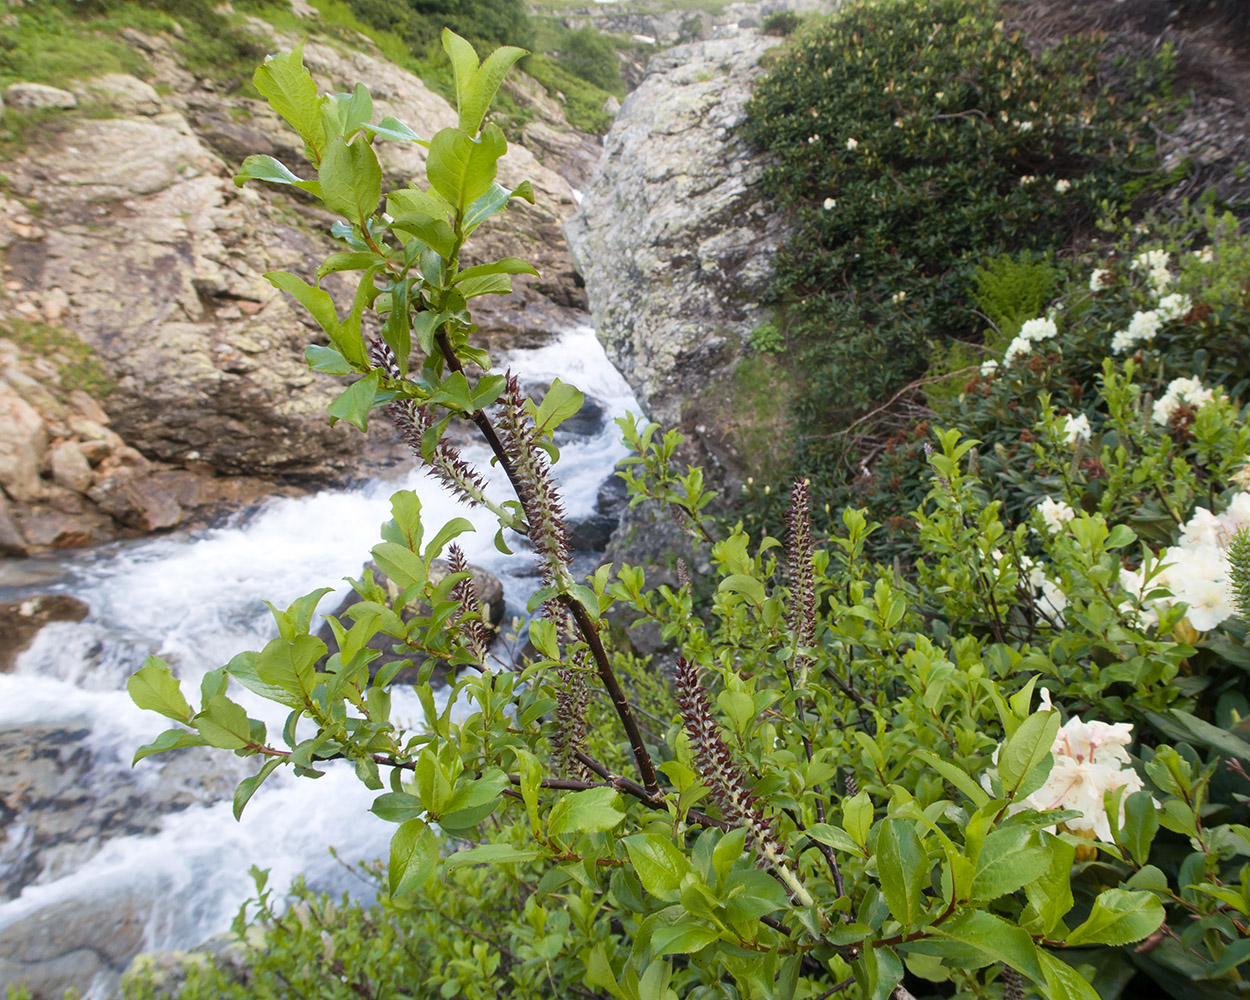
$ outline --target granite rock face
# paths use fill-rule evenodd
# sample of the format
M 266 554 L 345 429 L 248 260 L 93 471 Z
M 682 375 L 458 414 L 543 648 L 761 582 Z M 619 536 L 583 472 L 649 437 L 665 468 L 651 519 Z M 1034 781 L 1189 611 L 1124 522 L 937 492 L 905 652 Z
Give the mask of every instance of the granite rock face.
M 746 339 L 762 318 L 757 304 L 769 281 L 772 255 L 788 232 L 781 218 L 762 197 L 759 183 L 765 162 L 738 135 L 753 82 L 762 74 L 758 58 L 779 39 L 739 30 L 726 37 L 677 46 L 653 57 L 646 80 L 629 96 L 608 135 L 599 168 L 565 234 L 586 282 L 594 324 L 609 356 L 632 386 L 649 417 L 688 435 L 689 458 L 732 476 L 743 466 L 726 423 L 732 406 L 733 372 Z
M 341 390 L 341 380 L 307 370 L 302 349 L 325 337 L 304 311 L 262 277 L 265 271 L 290 270 L 311 281 L 316 264 L 335 247 L 327 236 L 332 219 L 296 191 L 253 182 L 240 190 L 231 180 L 244 156 L 268 152 L 298 172 L 312 171 L 294 134 L 262 102 L 231 93 L 185 69 L 172 38 L 126 29 L 126 41 L 150 63 L 151 80 L 110 73 L 51 94 L 39 85 L 15 84 L 5 91 L 10 106 L 64 108 L 45 122 L 28 147 L 4 165 L 7 189 L 0 199 L 0 555 L 94 543 L 184 523 L 187 512 L 230 495 L 223 478 L 299 485 L 356 474 L 391 458 L 384 443 L 367 442 L 345 424 L 329 427 L 325 407 Z M 585 296 L 560 230 L 577 206 L 572 186 L 558 170 L 584 178 L 594 163 L 584 140 L 554 134 L 568 127 L 556 106 L 534 149 L 513 143 L 500 168 L 501 184 L 533 183 L 536 204 L 521 203 L 482 226 L 466 265 L 520 254 L 532 260 L 542 277 L 519 276 L 513 294 L 477 299 L 480 339 L 491 352 L 544 343 L 558 330 L 585 321 Z M 374 95 L 376 115 L 395 115 L 426 137 L 457 122 L 449 103 L 374 50 L 360 51 L 315 36 L 315 21 L 304 59 L 322 90 L 341 91 L 363 81 Z M 42 346 L 25 335 L 47 329 L 85 344 L 112 386 L 92 420 L 67 405 L 57 364 L 41 364 Z M 425 149 L 417 144 L 379 142 L 387 186 L 424 182 Z M 273 51 L 288 50 L 299 41 L 255 19 L 251 25 Z M 323 283 L 349 299 L 354 287 L 334 274 Z

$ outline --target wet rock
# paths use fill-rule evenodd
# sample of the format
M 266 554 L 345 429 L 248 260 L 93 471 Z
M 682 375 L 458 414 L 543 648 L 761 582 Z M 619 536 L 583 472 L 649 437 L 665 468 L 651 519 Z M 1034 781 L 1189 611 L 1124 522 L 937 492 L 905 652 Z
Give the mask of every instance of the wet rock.
M 101 746 L 85 722 L 33 724 L 0 729 L 0 821 L 8 834 L 0 844 L 0 898 L 15 898 L 25 886 L 53 880 L 80 867 L 108 841 L 117 837 L 156 832 L 167 814 L 229 796 L 244 770 L 243 765 L 198 747 L 147 759 L 134 770 L 129 767 L 132 746 L 120 751 Z M 0 939 L 8 941 L 8 928 Z
M 86 991 L 98 983 L 114 985 L 143 944 L 149 915 L 157 900 L 156 893 L 118 885 L 115 892 L 90 898 L 68 900 L 37 911 L 5 927 L 0 937 L 0 982 L 25 985 L 40 1000 L 61 997 L 66 990 Z
M 72 109 L 77 107 L 78 102 L 74 95 L 68 91 L 37 83 L 17 82 L 7 87 L 4 93 L 4 99 L 7 106 L 23 111 L 30 111 L 48 109 Z
M 117 533 L 112 520 L 93 508 L 87 507 L 71 513 L 48 505 L 33 505 L 21 513 L 19 522 L 22 534 L 31 552 L 49 549 L 65 549 L 80 548 L 103 543 L 114 539 Z
M 617 517 L 601 514 L 594 514 L 589 517 L 575 522 L 570 527 L 570 544 L 574 551 L 600 552 L 604 550 L 617 524 Z
M 131 474 L 121 471 L 98 482 L 88 491 L 88 495 L 101 510 L 122 524 L 146 532 L 172 527 L 181 522 L 183 514 L 180 504 L 168 484 L 162 482 L 156 475 Z
M 43 496 L 44 490 L 40 480 L 40 474 L 46 461 L 48 444 L 45 426 L 39 414 L 17 391 L 9 382 L 0 380 L 0 486 L 13 500 L 31 502 Z
M 29 598 L 17 603 L 0 603 L 0 673 L 6 673 L 12 670 L 20 653 L 27 648 L 38 631 L 51 622 L 60 621 L 78 622 L 89 614 L 89 606 L 79 599 L 67 594 L 46 594 Z

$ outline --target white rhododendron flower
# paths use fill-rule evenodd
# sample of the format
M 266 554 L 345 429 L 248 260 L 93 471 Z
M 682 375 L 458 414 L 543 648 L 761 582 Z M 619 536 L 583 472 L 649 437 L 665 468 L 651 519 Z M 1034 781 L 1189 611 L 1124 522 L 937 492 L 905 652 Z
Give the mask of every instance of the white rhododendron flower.
M 836 206 L 836 200 L 831 197 L 827 197 L 823 203 L 823 207 L 826 211 L 834 209 Z
M 1192 301 L 1189 296 L 1181 293 L 1174 293 L 1160 299 L 1156 311 L 1163 322 L 1170 322 L 1181 318 L 1189 313 L 1193 306 Z
M 1061 531 L 1064 524 L 1074 519 L 1076 515 L 1075 510 L 1064 501 L 1055 501 L 1048 496 L 1036 506 L 1047 528 L 1053 532 Z
M 849 137 L 846 141 L 846 148 L 848 151 L 852 151 L 856 150 L 859 144 L 857 140 L 853 137 Z
M 1172 380 L 1163 396 L 1154 403 L 1152 410 L 1153 421 L 1164 426 L 1169 424 L 1182 403 L 1195 411 L 1216 400 L 1215 390 L 1204 387 L 1199 379 L 1182 377 Z
M 1025 322 L 1021 328 L 1019 336 L 1030 342 L 1037 342 L 1053 338 L 1057 335 L 1057 328 L 1055 322 L 1049 318 L 1036 318 Z
M 1010 343 L 1005 352 L 1003 362 L 1005 366 L 1011 366 L 1018 357 L 1030 353 L 1032 348 L 1030 341 L 1021 336 L 1017 336 Z
M 1123 353 L 1127 350 L 1140 344 L 1152 341 L 1162 324 L 1162 320 L 1158 312 L 1154 311 L 1136 312 L 1131 320 L 1127 330 L 1118 332 L 1113 336 L 1112 345 L 1113 352 Z
M 1066 415 L 1064 433 L 1066 445 L 1075 445 L 1077 441 L 1083 439 L 1087 441 L 1092 437 L 1092 433 L 1088 418 L 1084 413 L 1078 416 Z
M 1103 290 L 1110 287 L 1112 279 L 1112 272 L 1107 269 L 1097 269 L 1092 272 L 1089 284 L 1089 289 L 1095 292 Z
M 1214 248 L 1210 245 L 1201 250 L 1193 251 L 1193 255 L 1200 263 L 1211 263 L 1214 259 Z
M 1054 185 L 1054 192 L 1061 194 L 1065 193 L 1072 187 L 1072 182 L 1067 179 L 1058 179 Z
M 1168 267 L 1171 257 L 1167 251 L 1160 249 L 1155 249 L 1138 254 L 1130 264 L 1130 269 L 1134 271 L 1145 271 L 1164 270 Z
M 1037 178 L 1035 175 L 1025 175 L 1019 178 L 1019 183 L 1022 185 L 1027 185 L 1036 182 Z
M 1234 593 L 1227 550 L 1230 541 L 1242 528 L 1250 527 L 1250 491 L 1235 494 L 1224 512 L 1218 515 L 1203 507 L 1196 508 L 1190 520 L 1183 526 L 1177 543 L 1161 553 L 1162 570 L 1150 580 L 1149 588 L 1167 590 L 1171 596 L 1159 597 L 1150 602 L 1150 615 L 1179 603 L 1187 605 L 1186 615 L 1191 626 L 1199 632 L 1208 632 L 1235 613 Z M 1123 569 L 1120 574 L 1120 583 L 1124 590 L 1140 600 L 1144 586 L 1140 574 Z
M 1119 825 L 1123 825 L 1126 796 L 1143 789 L 1143 781 L 1132 767 L 1127 748 L 1132 740 L 1132 725 L 1128 723 L 1085 722 L 1073 715 L 1059 730 L 1052 745 L 1053 765 L 1045 784 L 1027 797 L 1013 804 L 1010 813 L 1028 808 L 1040 811 L 1069 810 L 1080 812 L 1081 817 L 1066 820 L 1064 825 L 1072 831 L 1092 831 L 1097 839 L 1109 843 L 1113 840 L 1106 812 L 1105 796 L 1119 788 L 1125 789 L 1120 805 Z M 1048 691 L 1042 688 L 1039 711 L 1054 711 Z
M 1068 599 L 1066 593 L 1061 586 L 1042 574 L 1040 581 L 1040 595 L 1035 601 L 1035 608 L 1057 627 L 1061 628 L 1065 625 L 1064 612 L 1068 605 Z
M 999 361 L 993 358 L 989 358 L 980 365 L 980 376 L 987 377 L 993 376 L 997 371 L 999 367 Z

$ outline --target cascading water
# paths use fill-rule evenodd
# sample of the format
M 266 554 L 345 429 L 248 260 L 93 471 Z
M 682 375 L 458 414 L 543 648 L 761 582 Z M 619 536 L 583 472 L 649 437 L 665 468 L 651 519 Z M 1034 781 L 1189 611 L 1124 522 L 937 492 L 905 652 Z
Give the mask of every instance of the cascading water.
M 87 730 L 93 781 L 127 785 L 139 799 L 159 785 L 159 756 L 129 769 L 132 752 L 160 732 L 161 720 L 134 707 L 125 691 L 126 680 L 150 652 L 168 660 L 194 704 L 201 676 L 243 649 L 258 649 L 276 633 L 263 600 L 279 606 L 323 585 L 340 587 L 320 605 L 327 612 L 349 591 L 342 577 L 358 575 L 389 514 L 388 497 L 398 488 L 414 489 L 422 499 L 426 524 L 436 526 L 454 516 L 468 517 L 479 530 L 458 539 L 470 562 L 494 573 L 504 584 L 509 614 L 522 612 L 532 560 L 522 551 L 505 557 L 492 545 L 496 526 L 488 512 L 466 510 L 423 473 L 415 470 L 401 480 L 372 481 L 359 488 L 272 502 L 256 514 L 227 527 L 105 547 L 61 561 L 61 580 L 51 588 L 80 597 L 92 610 L 84 622 L 52 624 L 40 632 L 11 675 L 0 674 L 0 728 L 41 725 Z M 280 887 L 302 872 L 316 888 L 360 890 L 362 884 L 329 856 L 330 844 L 348 861 L 384 856 L 393 827 L 367 812 L 372 796 L 346 767 L 330 766 L 316 782 L 278 772 L 254 795 L 240 824 L 232 818 L 228 787 L 257 765 L 220 752 L 203 756 L 206 769 L 191 776 L 206 802 L 158 817 L 155 832 L 115 837 L 83 846 L 25 886 L 17 898 L 0 903 L 0 959 L 6 937 L 75 901 L 106 900 L 140 915 L 144 950 L 185 948 L 223 930 L 252 889 L 248 867 L 271 868 L 271 884 Z M 577 327 L 540 349 L 514 352 L 505 362 L 529 382 L 558 377 L 579 387 L 604 413 L 597 431 L 563 440 L 557 471 L 571 521 L 593 515 L 599 489 L 624 451 L 611 418 L 638 407 L 628 387 L 611 366 L 589 327 Z M 276 734 L 286 712 L 235 687 L 231 693 Z M 397 688 L 393 703 L 398 718 L 420 718 L 416 697 Z M 116 980 L 115 970 L 97 976 L 90 996 L 103 998 Z M 20 818 L 4 833 L 10 852 L 24 833 Z M 464 454 L 489 475 L 488 453 L 470 448 Z M 226 797 L 202 794 L 213 781 Z

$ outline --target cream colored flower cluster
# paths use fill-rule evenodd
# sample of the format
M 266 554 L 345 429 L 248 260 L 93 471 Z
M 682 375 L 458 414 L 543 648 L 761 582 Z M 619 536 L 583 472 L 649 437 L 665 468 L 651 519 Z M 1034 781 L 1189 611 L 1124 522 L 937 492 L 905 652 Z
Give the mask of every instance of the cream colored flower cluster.
M 1145 583 L 1140 572 L 1120 570 L 1120 582 L 1125 591 L 1140 600 L 1144 589 L 1148 592 L 1164 588 L 1171 596 L 1153 599 L 1142 611 L 1147 621 L 1157 619 L 1157 612 L 1178 603 L 1186 604 L 1189 623 L 1197 631 L 1206 633 L 1236 612 L 1227 551 L 1228 544 L 1238 531 L 1250 525 L 1250 491 L 1235 494 L 1224 513 L 1216 515 L 1205 507 L 1198 507 L 1189 521 L 1183 527 L 1179 542 L 1165 550 L 1159 558 L 1164 568 Z
M 1003 364 L 1007 366 L 1012 365 L 1017 358 L 1030 353 L 1034 344 L 1043 342 L 1054 338 L 1058 332 L 1054 320 L 1049 318 L 1035 318 L 1025 322 L 1021 328 L 1020 332 L 1009 344 L 1004 355 Z
M 1196 411 L 1206 405 L 1215 401 L 1217 397 L 1215 390 L 1204 387 L 1199 379 L 1181 377 L 1171 381 L 1164 395 L 1153 404 L 1152 415 L 1154 422 L 1167 426 L 1179 408 L 1184 405 Z
M 1138 254 L 1130 264 L 1130 270 L 1144 275 L 1150 292 L 1157 302 L 1154 309 L 1137 311 L 1133 316 L 1127 328 L 1114 333 L 1111 346 L 1114 353 L 1122 354 L 1152 342 L 1163 324 L 1180 319 L 1190 312 L 1193 306 L 1192 299 L 1181 293 L 1166 294 L 1174 279 L 1169 267 L 1171 256 L 1167 251 L 1156 249 Z M 1091 277 L 1090 288 L 1095 291 L 1108 287 L 1111 274 L 1104 270 L 1096 270 Z
M 1072 831 L 1091 831 L 1098 840 L 1110 843 L 1113 839 L 1106 811 L 1105 796 L 1120 788 L 1125 789 L 1120 805 L 1119 826 L 1124 823 L 1124 798 L 1143 788 L 1143 781 L 1132 767 L 1127 748 L 1132 740 L 1132 725 L 1127 723 L 1085 722 L 1073 715 L 1059 730 L 1052 745 L 1053 767 L 1044 785 L 1024 799 L 1012 804 L 1011 813 L 1027 809 L 1042 810 L 1073 810 L 1081 813 L 1081 817 L 1066 820 L 1064 825 Z M 1048 690 L 1042 689 L 1039 710 L 1054 711 Z

